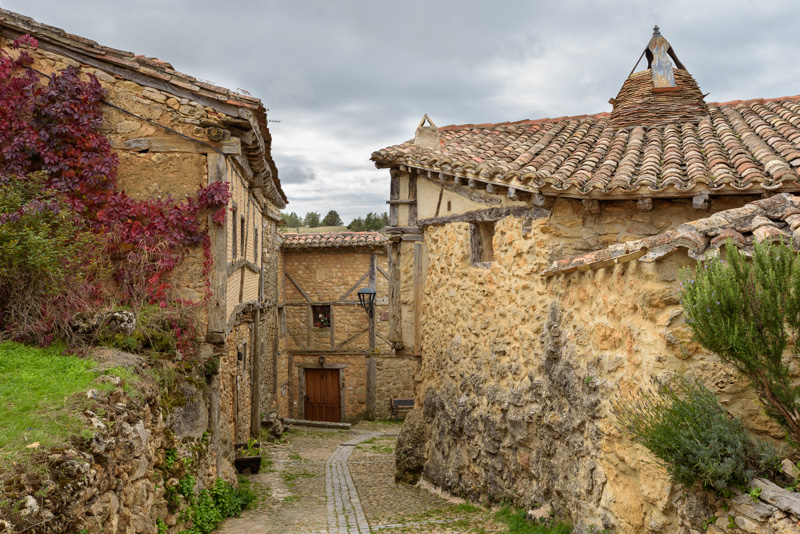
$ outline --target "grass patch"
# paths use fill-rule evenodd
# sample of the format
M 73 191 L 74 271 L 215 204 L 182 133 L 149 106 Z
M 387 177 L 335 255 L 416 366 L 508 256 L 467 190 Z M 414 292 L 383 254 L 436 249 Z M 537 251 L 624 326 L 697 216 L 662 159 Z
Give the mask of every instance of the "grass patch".
M 507 533 L 510 534 L 571 534 L 572 530 L 571 526 L 565 523 L 558 523 L 551 525 L 546 525 L 534 523 L 528 520 L 526 511 L 521 509 L 515 509 L 508 506 L 503 506 L 495 515 L 495 519 L 506 524 L 508 528 Z
M 40 448 L 51 447 L 66 440 L 69 436 L 80 433 L 85 427 L 79 414 L 90 402 L 77 394 L 91 389 L 108 390 L 116 387 L 108 383 L 95 383 L 94 379 L 101 374 L 113 374 L 122 378 L 129 384 L 136 382 L 129 370 L 116 368 L 100 372 L 95 369 L 97 364 L 94 360 L 65 355 L 63 347 L 36 348 L 13 342 L 2 342 L 0 346 L 0 404 L 3 408 L 3 414 L 0 418 L 0 462 L 17 460 L 25 453 L 28 445 L 38 442 Z
M 372 451 L 377 453 L 388 454 L 394 453 L 394 444 L 389 444 L 387 445 L 373 445 L 371 448 Z
M 280 474 L 281 478 L 284 482 L 288 488 L 292 489 L 296 484 L 297 479 L 304 479 L 313 478 L 317 476 L 316 474 L 306 470 L 295 472 L 291 472 L 285 471 Z

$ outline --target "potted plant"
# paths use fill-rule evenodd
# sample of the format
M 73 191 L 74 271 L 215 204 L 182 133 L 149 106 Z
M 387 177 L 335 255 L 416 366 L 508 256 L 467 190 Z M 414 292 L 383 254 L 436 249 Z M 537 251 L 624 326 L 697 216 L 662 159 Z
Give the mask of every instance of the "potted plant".
M 260 443 L 251 437 L 246 443 L 239 443 L 235 444 L 235 450 L 236 454 L 234 464 L 237 470 L 240 474 L 249 469 L 251 474 L 256 474 L 260 471 L 261 462 Z

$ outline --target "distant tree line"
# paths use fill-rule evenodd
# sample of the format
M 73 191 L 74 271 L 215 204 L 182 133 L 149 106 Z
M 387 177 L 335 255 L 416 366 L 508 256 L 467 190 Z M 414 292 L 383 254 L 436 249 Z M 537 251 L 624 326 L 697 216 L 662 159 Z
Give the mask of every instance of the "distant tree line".
M 334 210 L 330 210 L 324 218 L 320 219 L 320 213 L 314 211 L 306 213 L 302 218 L 295 212 L 280 214 L 289 228 L 304 227 L 314 228 L 332 226 L 343 226 L 344 224 L 338 213 Z M 389 225 L 388 214 L 385 212 L 381 214 L 370 212 L 364 217 L 355 218 L 347 227 L 350 231 L 380 231 Z

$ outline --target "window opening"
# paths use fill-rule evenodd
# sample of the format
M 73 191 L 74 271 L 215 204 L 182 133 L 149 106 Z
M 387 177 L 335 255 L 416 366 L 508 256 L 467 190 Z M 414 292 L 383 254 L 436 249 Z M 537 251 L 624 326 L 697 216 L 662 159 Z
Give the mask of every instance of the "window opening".
M 451 202 L 449 199 L 447 202 L 447 211 L 450 212 L 451 210 Z
M 240 235 L 241 243 L 241 250 L 242 256 L 246 256 L 246 252 L 245 248 L 246 246 L 245 223 L 245 219 L 244 214 L 241 218 L 240 232 L 241 236 Z
M 330 305 L 316 305 L 312 306 L 313 322 L 315 328 L 329 328 L 330 326 L 331 309 Z
M 257 226 L 254 226 L 254 262 L 258 264 L 258 251 L 259 247 L 258 230 Z
M 238 251 L 237 250 L 237 239 L 238 235 L 237 230 L 237 224 L 238 218 L 237 213 L 237 209 L 233 207 L 232 215 L 233 213 L 232 224 L 232 257 L 234 260 L 237 256 Z
M 484 267 L 488 267 L 494 259 L 493 254 L 494 221 L 489 222 L 470 223 L 471 262 L 473 266 Z

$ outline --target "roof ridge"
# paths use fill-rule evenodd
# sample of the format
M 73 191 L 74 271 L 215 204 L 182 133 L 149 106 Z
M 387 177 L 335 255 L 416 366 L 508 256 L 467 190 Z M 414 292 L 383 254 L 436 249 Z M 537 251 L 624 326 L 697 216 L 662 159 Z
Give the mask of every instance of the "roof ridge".
M 793 95 L 789 96 L 785 96 L 766 98 L 757 98 L 741 100 L 734 100 L 723 102 L 710 102 L 706 105 L 723 106 L 731 106 L 743 104 L 759 103 L 781 101 L 800 101 L 800 95 Z

